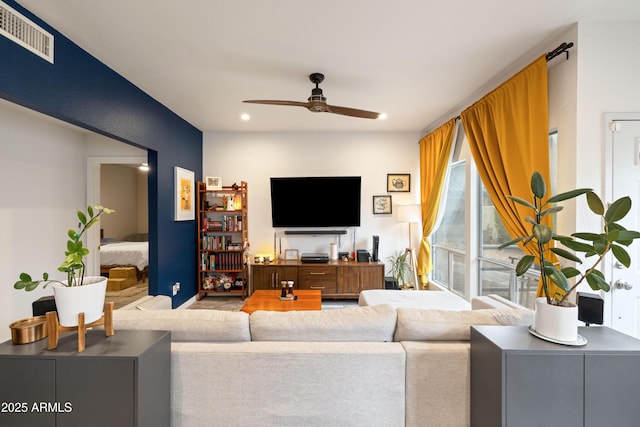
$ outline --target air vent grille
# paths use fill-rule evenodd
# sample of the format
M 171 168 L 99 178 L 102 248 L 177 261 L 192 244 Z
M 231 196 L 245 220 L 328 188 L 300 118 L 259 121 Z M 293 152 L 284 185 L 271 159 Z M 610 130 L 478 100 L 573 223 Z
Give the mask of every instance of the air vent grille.
M 0 33 L 33 53 L 45 59 L 53 64 L 54 62 L 54 39 L 52 35 L 9 6 L 0 1 Z

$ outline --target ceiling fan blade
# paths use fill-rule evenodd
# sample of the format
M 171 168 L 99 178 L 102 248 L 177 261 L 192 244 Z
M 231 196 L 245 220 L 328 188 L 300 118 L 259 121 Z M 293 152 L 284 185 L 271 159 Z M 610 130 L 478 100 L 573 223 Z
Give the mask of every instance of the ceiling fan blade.
M 379 117 L 380 113 L 357 109 L 330 105 L 326 105 L 326 112 L 343 115 L 361 118 L 373 119 L 377 119 Z
M 261 104 L 273 105 L 292 106 L 298 106 L 306 108 L 310 107 L 308 102 L 273 100 L 246 100 L 242 102 L 248 103 Z

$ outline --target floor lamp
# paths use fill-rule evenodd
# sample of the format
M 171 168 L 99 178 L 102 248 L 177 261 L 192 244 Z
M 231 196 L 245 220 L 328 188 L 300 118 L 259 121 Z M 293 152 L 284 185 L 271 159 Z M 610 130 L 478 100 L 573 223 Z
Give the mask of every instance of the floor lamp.
M 397 208 L 397 221 L 401 223 L 408 223 L 409 237 L 409 244 L 405 251 L 405 255 L 408 257 L 410 266 L 413 272 L 414 288 L 415 290 L 419 290 L 421 286 L 418 281 L 417 268 L 417 261 L 415 252 L 412 246 L 412 235 L 411 231 L 413 223 L 421 224 L 421 212 L 420 205 L 416 204 L 411 205 L 399 205 Z

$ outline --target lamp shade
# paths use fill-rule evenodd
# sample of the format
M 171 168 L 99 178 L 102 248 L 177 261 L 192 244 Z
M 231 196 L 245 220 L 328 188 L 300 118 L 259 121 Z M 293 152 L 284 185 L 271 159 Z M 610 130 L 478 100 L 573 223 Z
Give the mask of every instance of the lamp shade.
M 413 204 L 411 205 L 401 205 L 397 206 L 397 221 L 404 223 L 421 223 L 421 210 L 419 204 Z

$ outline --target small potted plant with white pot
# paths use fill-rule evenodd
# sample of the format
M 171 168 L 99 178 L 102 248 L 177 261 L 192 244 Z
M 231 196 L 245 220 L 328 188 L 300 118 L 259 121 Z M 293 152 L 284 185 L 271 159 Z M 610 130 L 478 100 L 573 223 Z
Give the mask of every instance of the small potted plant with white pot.
M 45 272 L 40 280 L 33 280 L 31 276 L 24 272 L 20 274 L 19 279 L 14 285 L 14 289 L 30 291 L 35 289 L 42 283 L 44 288 L 51 283 L 54 289 L 54 296 L 60 324 L 69 327 L 78 325 L 78 314 L 82 312 L 85 314 L 85 322 L 90 323 L 102 317 L 107 282 L 106 278 L 99 276 L 85 276 L 85 257 L 91 252 L 85 247 L 82 239 L 88 229 L 98 222 L 100 215 L 113 213 L 114 210 L 97 205 L 93 207 L 88 205 L 86 212 L 78 211 L 77 216 L 79 221 L 78 230 L 69 229 L 64 262 L 58 267 L 58 271 L 66 273 L 68 277 L 66 281 L 49 278 L 49 274 Z
M 535 265 L 540 270 L 541 282 L 544 297 L 536 299 L 536 317 L 533 331 L 542 338 L 568 343 L 577 341 L 577 307 L 567 299 L 585 279 L 589 286 L 595 291 L 609 292 L 610 286 L 602 272 L 596 269 L 610 251 L 620 264 L 628 268 L 632 261 L 626 249 L 634 240 L 640 238 L 640 232 L 627 230 L 618 223 L 631 210 L 631 198 L 623 197 L 615 201 L 606 209 L 600 198 L 590 189 L 578 189 L 555 195 L 546 199 L 546 184 L 540 173 L 534 172 L 531 178 L 532 201 L 513 196 L 508 196 L 511 200 L 532 210 L 533 215 L 525 217 L 525 221 L 531 224 L 531 235 L 518 237 L 500 246 L 502 248 L 521 242 L 524 247 L 533 245 L 532 254 L 526 254 L 519 261 L 516 267 L 516 275 L 521 276 Z M 543 224 L 543 218 L 561 211 L 562 207 L 553 204 L 584 195 L 591 211 L 601 218 L 602 228 L 601 233 L 583 232 L 576 232 L 568 236 L 556 235 L 549 225 Z M 559 262 L 551 262 L 550 253 L 567 260 L 582 264 L 583 260 L 574 253 L 583 253 L 585 260 L 594 257 L 593 263 L 582 272 L 573 266 L 561 267 Z M 550 247 L 553 240 L 565 247 Z M 554 318 L 557 313 L 560 317 Z M 570 279 L 574 280 L 572 285 Z

